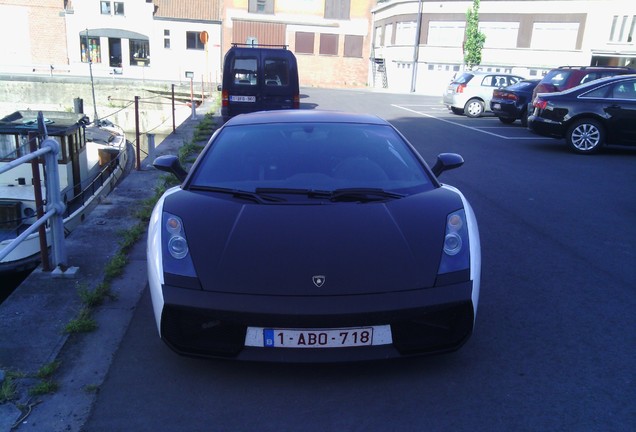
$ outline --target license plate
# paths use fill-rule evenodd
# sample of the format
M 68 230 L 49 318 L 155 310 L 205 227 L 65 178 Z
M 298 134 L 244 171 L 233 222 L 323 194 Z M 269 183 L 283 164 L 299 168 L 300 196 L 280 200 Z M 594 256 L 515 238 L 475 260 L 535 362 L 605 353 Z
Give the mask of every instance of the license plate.
M 245 345 L 269 348 L 335 348 L 391 344 L 392 340 L 390 326 L 376 326 L 334 329 L 291 329 L 259 328 L 249 327 L 246 336 Z
M 231 95 L 230 97 L 230 101 L 237 102 L 244 102 L 253 103 L 257 100 L 255 96 L 245 96 Z
M 499 103 L 495 103 L 494 105 L 493 103 L 493 109 L 501 109 L 501 105 Z

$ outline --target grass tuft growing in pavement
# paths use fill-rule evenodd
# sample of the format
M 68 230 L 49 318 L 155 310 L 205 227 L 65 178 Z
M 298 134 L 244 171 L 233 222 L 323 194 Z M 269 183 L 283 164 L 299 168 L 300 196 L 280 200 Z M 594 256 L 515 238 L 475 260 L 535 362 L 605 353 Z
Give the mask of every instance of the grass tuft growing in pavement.
M 32 396 L 38 396 L 48 394 L 52 394 L 56 392 L 59 388 L 59 384 L 57 382 L 50 380 L 44 380 L 29 389 L 29 394 Z
M 78 333 L 85 333 L 93 331 L 98 327 L 96 322 L 92 315 L 92 310 L 88 307 L 83 307 L 80 311 L 77 317 L 71 320 L 65 327 L 64 331 L 71 334 Z
M 0 386 L 0 404 L 13 400 L 17 398 L 17 390 L 16 385 L 12 377 L 8 376 L 7 375 Z

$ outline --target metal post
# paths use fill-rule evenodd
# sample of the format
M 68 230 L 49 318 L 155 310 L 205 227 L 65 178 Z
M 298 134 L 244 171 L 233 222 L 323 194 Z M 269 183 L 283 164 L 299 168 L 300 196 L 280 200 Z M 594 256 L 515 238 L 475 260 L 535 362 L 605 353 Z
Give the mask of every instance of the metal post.
M 41 148 L 49 147 L 52 150 L 45 154 L 45 165 L 46 175 L 45 179 L 47 198 L 47 209 L 56 211 L 50 220 L 50 225 L 53 265 L 55 267 L 67 267 L 67 255 L 64 238 L 64 233 L 63 216 L 66 205 L 61 201 L 60 186 L 60 181 L 57 160 L 57 156 L 60 151 L 60 145 L 53 139 L 47 138 L 41 143 Z
M 94 124 L 97 125 L 99 121 L 96 104 L 95 92 L 93 76 L 92 69 L 92 61 L 90 49 L 89 37 L 88 33 L 88 29 L 86 29 L 86 49 L 87 57 L 89 65 L 90 78 L 91 82 L 92 93 L 94 109 Z
M 194 102 L 193 93 L 193 77 L 191 74 L 190 79 L 191 99 L 191 107 L 192 113 L 191 118 L 194 119 L 195 119 L 196 115 L 196 110 Z
M 135 96 L 134 100 L 135 112 L 135 119 L 136 141 L 136 169 L 137 171 L 141 170 L 140 157 L 140 142 L 139 119 L 139 96 Z
M 413 65 L 412 70 L 411 87 L 410 91 L 414 93 L 416 89 L 417 73 L 417 66 L 419 54 L 419 43 L 421 31 L 420 32 L 421 24 L 422 7 L 423 3 L 422 0 L 419 0 L 417 21 L 416 28 L 416 34 L 414 44 Z
M 176 130 L 175 117 L 175 84 L 172 84 L 172 124 L 173 132 L 177 131 Z
M 42 218 L 44 214 L 40 172 L 38 159 L 31 160 L 32 174 L 37 219 Z M 46 228 L 44 224 L 38 228 L 40 248 L 40 254 L 43 271 L 50 272 L 51 270 L 48 249 L 48 245 L 46 237 Z M 34 153 L 37 149 L 36 141 L 38 136 L 37 132 L 29 132 L 28 137 L 30 152 Z

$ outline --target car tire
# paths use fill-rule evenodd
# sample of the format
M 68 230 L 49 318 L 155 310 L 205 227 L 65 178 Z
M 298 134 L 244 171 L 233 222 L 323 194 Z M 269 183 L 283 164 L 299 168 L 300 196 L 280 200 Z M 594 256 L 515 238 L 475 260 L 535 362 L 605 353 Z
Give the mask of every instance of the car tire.
M 474 98 L 468 101 L 465 106 L 464 109 L 465 114 L 469 117 L 474 118 L 480 117 L 483 113 L 485 108 L 484 102 L 478 99 Z
M 500 121 L 501 122 L 505 124 L 510 124 L 514 123 L 515 119 L 513 118 L 502 117 L 498 117 Z
M 599 121 L 592 119 L 581 119 L 574 122 L 568 129 L 566 139 L 569 147 L 575 152 L 581 154 L 590 154 L 598 152 L 605 142 L 605 132 L 602 125 Z
M 464 110 L 460 108 L 455 107 L 451 107 L 451 110 L 454 114 L 459 115 L 463 114 L 464 112 Z
M 520 118 L 521 124 L 523 127 L 527 127 L 529 114 L 528 110 L 524 110 Z

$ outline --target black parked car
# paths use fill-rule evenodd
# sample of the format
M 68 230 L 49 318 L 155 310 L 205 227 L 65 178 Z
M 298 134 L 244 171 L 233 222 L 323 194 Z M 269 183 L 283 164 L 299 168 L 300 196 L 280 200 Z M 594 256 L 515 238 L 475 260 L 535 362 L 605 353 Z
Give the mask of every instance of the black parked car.
M 490 103 L 491 110 L 499 119 L 502 123 L 509 124 L 520 118 L 522 126 L 527 127 L 528 105 L 531 101 L 532 95 L 534 89 L 540 81 L 539 79 L 533 79 L 531 80 L 523 80 L 505 88 L 497 89 L 493 91 L 493 96 Z
M 539 94 L 533 103 L 534 113 L 528 119 L 528 128 L 536 134 L 560 138 L 565 138 L 571 149 L 577 153 L 588 154 L 597 152 L 605 143 L 636 145 L 636 75 L 622 75 L 597 80 L 562 92 L 546 94 Z
M 389 123 L 375 116 L 311 110 L 283 110 L 237 115 L 217 130 L 187 175 L 174 155 L 158 157 L 153 166 L 176 174 L 184 183 L 165 192 L 156 205 L 149 225 L 148 256 L 149 284 L 158 332 L 170 347 L 181 354 L 263 361 L 324 362 L 390 358 L 451 351 L 459 348 L 472 335 L 480 288 L 481 254 L 477 223 L 470 204 L 458 189 L 437 181 L 443 171 L 459 167 L 464 161 L 458 154 L 444 153 L 430 169 L 411 144 Z

